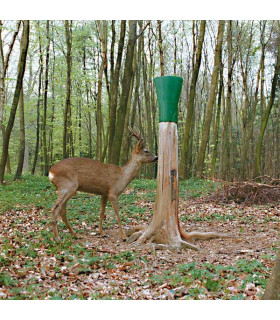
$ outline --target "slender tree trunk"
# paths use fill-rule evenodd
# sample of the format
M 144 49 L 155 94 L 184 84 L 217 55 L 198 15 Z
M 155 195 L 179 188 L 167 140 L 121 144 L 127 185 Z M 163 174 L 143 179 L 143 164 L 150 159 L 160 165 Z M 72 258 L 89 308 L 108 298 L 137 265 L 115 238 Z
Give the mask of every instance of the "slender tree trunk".
M 21 178 L 24 160 L 25 150 L 25 130 L 24 111 L 24 103 L 23 92 L 23 88 L 21 88 L 21 90 L 19 100 L 19 112 L 20 132 L 20 139 L 19 153 L 18 164 L 16 172 L 14 178 L 14 180 L 16 180 Z
M 256 111 L 258 100 L 259 83 L 260 81 L 261 67 L 260 67 L 257 74 L 256 86 L 253 105 L 251 113 L 250 118 L 248 121 L 247 126 L 248 127 L 245 132 L 244 140 L 242 145 L 241 154 L 241 168 L 240 175 L 243 180 L 245 180 L 249 173 L 246 174 L 247 170 L 246 171 L 247 155 L 249 148 L 249 146 L 253 132 L 253 129 Z M 261 64 L 264 57 L 263 53 L 261 59 Z
M 41 94 L 42 79 L 43 67 L 43 59 L 41 43 L 41 37 L 39 32 L 39 69 L 40 67 L 39 74 L 38 93 L 37 104 L 37 108 L 36 106 L 37 112 L 36 131 L 36 142 L 35 147 L 34 158 L 31 173 L 33 176 L 35 173 L 38 156 L 39 151 L 40 135 L 40 114 Z
M 11 41 L 9 44 L 8 51 L 7 50 L 5 57 L 4 54 L 2 36 L 2 27 L 3 25 L 1 19 L 0 21 L 0 127 L 2 132 L 2 136 L 4 136 L 5 130 L 5 128 L 2 122 L 3 120 L 4 110 L 4 106 L 6 97 L 5 90 L 5 80 L 10 60 L 11 53 L 12 53 L 17 36 L 19 32 L 19 29 L 21 24 L 21 20 L 18 20 L 17 23 L 16 28 L 12 36 Z M 9 153 L 8 151 L 7 157 L 6 168 L 6 172 L 7 174 L 11 174 L 11 169 Z
M 97 141 L 96 152 L 96 156 L 98 160 L 101 160 L 102 154 L 102 107 L 101 103 L 102 95 L 102 80 L 103 76 L 104 62 L 102 62 L 101 65 L 99 72 L 98 79 L 98 83 L 97 102 L 96 121 L 97 131 Z
M 6 171 L 7 174 L 11 174 L 11 167 L 10 160 L 9 151 L 7 155 Z M 5 135 L 5 127 L 2 123 L 1 127 L 2 137 L 6 136 Z
M 158 42 L 159 50 L 160 60 L 160 64 L 161 76 L 164 76 L 164 65 L 163 52 L 162 37 L 162 33 L 161 26 L 162 24 L 161 20 L 159 20 L 157 21 L 158 25 Z
M 150 79 L 148 79 L 147 70 L 148 70 L 147 61 L 146 55 L 144 51 L 144 36 L 142 35 L 140 42 L 140 50 L 142 53 L 142 60 L 143 82 L 143 86 L 145 99 L 145 103 L 147 127 L 147 139 L 148 145 L 150 152 L 154 152 L 153 140 L 152 123 L 151 101 L 150 94 L 150 89 L 148 85 Z M 148 176 L 149 179 L 153 178 L 154 174 L 154 169 L 152 166 L 148 166 L 147 170 Z
M 86 98 L 87 107 L 88 111 L 87 110 L 88 120 L 88 130 L 89 148 L 88 157 L 92 159 L 92 120 L 90 108 L 89 93 L 89 88 L 88 81 L 86 73 L 86 67 L 87 69 L 86 62 L 86 47 L 84 47 L 83 50 L 83 68 L 85 80 Z
M 66 91 L 66 96 L 64 114 L 63 140 L 63 158 L 65 158 L 69 157 L 69 147 L 70 141 L 69 126 L 71 118 L 71 101 L 70 103 L 71 95 L 71 28 L 68 20 L 65 20 L 65 31 L 66 39 L 67 51 L 66 56 L 67 70 Z
M 53 164 L 53 145 L 54 147 L 53 138 L 54 129 L 55 113 L 55 68 L 56 62 L 55 51 L 55 47 L 53 39 L 52 38 L 53 56 L 52 75 L 52 85 L 51 89 L 52 93 L 52 101 L 51 106 L 52 104 L 51 114 L 49 134 L 49 146 L 48 148 L 50 156 L 49 159 L 49 164 Z M 53 23 L 52 26 L 53 28 Z
M 115 137 L 116 123 L 116 119 L 117 115 L 116 114 L 118 102 L 119 82 L 120 72 L 123 52 L 125 35 L 126 27 L 126 21 L 122 19 L 121 24 L 120 37 L 119 41 L 117 58 L 116 63 L 115 69 L 114 70 L 113 75 L 111 78 L 111 95 L 110 108 L 109 125 L 108 132 L 109 130 L 108 149 L 108 162 L 113 162 L 113 158 L 112 160 L 113 155 L 112 153 L 114 137 Z
M 231 161 L 232 156 L 233 152 L 231 128 L 232 128 L 231 120 L 232 104 L 231 106 L 232 92 L 232 82 L 233 70 L 235 62 L 235 59 L 233 59 L 232 50 L 232 22 L 233 21 L 229 20 L 227 30 L 227 40 L 228 62 L 227 87 L 226 104 L 224 113 L 223 118 L 223 125 L 221 137 L 220 159 L 220 163 L 219 174 L 220 178 L 224 180 L 233 178 L 233 161 Z
M 134 50 L 136 39 L 136 33 L 137 21 L 131 20 L 129 23 L 129 37 L 128 41 L 127 52 L 124 69 L 124 74 L 122 80 L 122 91 L 120 99 L 120 105 L 117 112 L 116 130 L 114 140 L 112 147 L 111 162 L 117 165 L 119 164 L 120 154 L 124 128 L 125 117 L 127 110 L 129 93 L 131 84 L 131 80 L 133 75 L 132 63 L 133 63 Z
M 257 177 L 260 175 L 261 169 L 261 152 L 263 140 L 264 135 L 268 121 L 270 113 L 274 103 L 275 95 L 278 82 L 279 73 L 280 67 L 280 42 L 278 39 L 278 50 L 277 57 L 271 89 L 270 98 L 263 117 L 262 119 L 261 126 L 259 134 L 256 148 L 255 161 L 254 176 Z
M 128 161 L 129 157 L 129 134 L 128 128 L 130 117 L 131 112 L 131 108 L 132 94 L 133 90 L 134 74 L 131 80 L 132 82 L 130 89 L 128 102 L 127 111 L 124 124 L 124 130 L 122 142 L 122 147 L 121 164 L 123 165 Z
M 221 65 L 220 70 L 220 74 L 219 87 L 218 98 L 216 114 L 216 119 L 215 123 L 214 136 L 213 140 L 214 140 L 213 152 L 211 164 L 211 177 L 214 177 L 215 175 L 215 170 L 216 162 L 218 151 L 218 142 L 220 123 L 220 117 L 222 101 L 224 101 L 223 94 L 224 90 L 223 79 L 223 68 Z
M 46 176 L 48 175 L 49 167 L 49 163 L 47 145 L 47 129 L 46 125 L 47 117 L 47 105 L 48 93 L 49 73 L 49 51 L 50 47 L 49 28 L 49 20 L 47 20 L 46 26 L 47 46 L 46 51 L 45 70 L 45 74 L 44 95 L 44 102 L 43 111 L 42 132 L 43 151 L 44 163 L 44 175 Z
M 2 125 L 4 111 L 5 97 L 5 80 L 10 60 L 10 58 L 19 30 L 21 24 L 21 20 L 17 21 L 16 29 L 13 34 L 11 41 L 9 45 L 8 51 L 7 51 L 5 57 L 4 54 L 3 44 L 2 37 L 2 29 L 3 23 L 2 25 L 2 20 L 0 20 L 0 128 Z
M 174 71 L 174 75 L 178 74 L 177 73 L 177 35 L 176 37 L 177 32 L 176 32 L 174 20 L 173 20 L 172 24 L 173 28 L 174 36 L 173 34 L 174 38 L 173 37 L 174 41 L 174 63 L 173 67 Z
M 215 47 L 214 68 L 212 74 L 211 80 L 210 91 L 208 102 L 206 107 L 206 111 L 204 124 L 202 133 L 202 137 L 199 151 L 198 155 L 196 172 L 198 177 L 203 177 L 203 172 L 205 153 L 209 138 L 210 127 L 212 119 L 213 108 L 214 104 L 217 81 L 219 71 L 222 46 L 223 35 L 225 22 L 222 19 L 219 23 L 218 31 L 216 49 Z
M 107 49 L 107 40 L 108 34 L 107 30 L 108 28 L 107 21 L 103 20 L 105 21 L 97 21 L 97 24 L 99 33 L 99 37 L 102 44 L 102 55 L 103 69 L 105 77 L 106 87 L 108 96 L 110 102 L 110 86 L 108 76 L 108 68 Z M 102 26 L 101 24 L 102 22 Z
M 26 63 L 27 53 L 29 41 L 29 21 L 27 20 L 23 22 L 23 31 L 20 48 L 20 55 L 18 65 L 18 71 L 16 85 L 12 104 L 9 118 L 8 122 L 3 139 L 2 154 L 0 166 L 0 183 L 3 184 L 4 178 L 4 174 L 6 165 L 9 146 L 10 137 L 14 122 L 17 108 L 19 100 L 20 93 L 22 86 L 23 79 Z
M 187 116 L 185 122 L 183 144 L 181 156 L 181 160 L 179 170 L 180 170 L 180 174 L 183 178 L 187 178 L 189 175 L 190 168 L 188 160 L 188 153 L 190 149 L 190 135 L 192 122 L 194 121 L 194 103 L 196 91 L 196 86 L 200 67 L 201 63 L 201 58 L 202 48 L 204 40 L 206 21 L 202 19 L 200 26 L 200 31 L 197 49 L 196 54 L 195 62 L 192 74 L 190 91 L 189 94 L 187 108 Z

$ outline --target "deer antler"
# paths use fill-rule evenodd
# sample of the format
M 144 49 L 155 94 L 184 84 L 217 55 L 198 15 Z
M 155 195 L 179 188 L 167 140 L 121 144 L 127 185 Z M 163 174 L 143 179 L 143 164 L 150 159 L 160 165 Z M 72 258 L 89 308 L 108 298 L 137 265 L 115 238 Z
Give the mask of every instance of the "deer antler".
M 134 136 L 135 137 L 139 140 L 137 141 L 140 141 L 142 139 L 140 135 L 141 134 L 136 134 L 134 130 L 133 130 L 131 126 L 128 126 L 128 128 L 131 133 L 130 137 Z

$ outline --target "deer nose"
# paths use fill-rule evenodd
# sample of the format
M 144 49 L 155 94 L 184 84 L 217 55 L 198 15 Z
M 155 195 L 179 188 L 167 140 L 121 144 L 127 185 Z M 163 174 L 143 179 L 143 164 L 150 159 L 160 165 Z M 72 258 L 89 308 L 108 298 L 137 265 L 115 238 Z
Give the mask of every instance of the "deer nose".
M 155 156 L 154 162 L 158 161 L 158 156 Z

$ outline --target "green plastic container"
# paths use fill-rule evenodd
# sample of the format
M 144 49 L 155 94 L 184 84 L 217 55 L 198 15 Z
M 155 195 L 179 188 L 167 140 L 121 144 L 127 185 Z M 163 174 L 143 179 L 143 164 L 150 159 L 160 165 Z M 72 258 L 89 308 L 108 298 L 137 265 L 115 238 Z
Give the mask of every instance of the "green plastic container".
M 183 80 L 181 77 L 171 76 L 163 76 L 161 77 L 154 78 L 154 82 L 156 90 L 158 100 L 159 108 L 159 122 L 178 122 L 178 104 L 183 82 Z

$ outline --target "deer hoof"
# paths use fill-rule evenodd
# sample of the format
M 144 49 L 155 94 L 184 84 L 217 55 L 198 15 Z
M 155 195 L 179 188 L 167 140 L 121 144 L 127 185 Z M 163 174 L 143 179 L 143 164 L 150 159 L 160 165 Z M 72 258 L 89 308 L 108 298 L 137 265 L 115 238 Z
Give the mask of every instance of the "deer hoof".
M 121 237 L 124 242 L 128 240 L 128 238 L 124 235 L 121 236 Z

